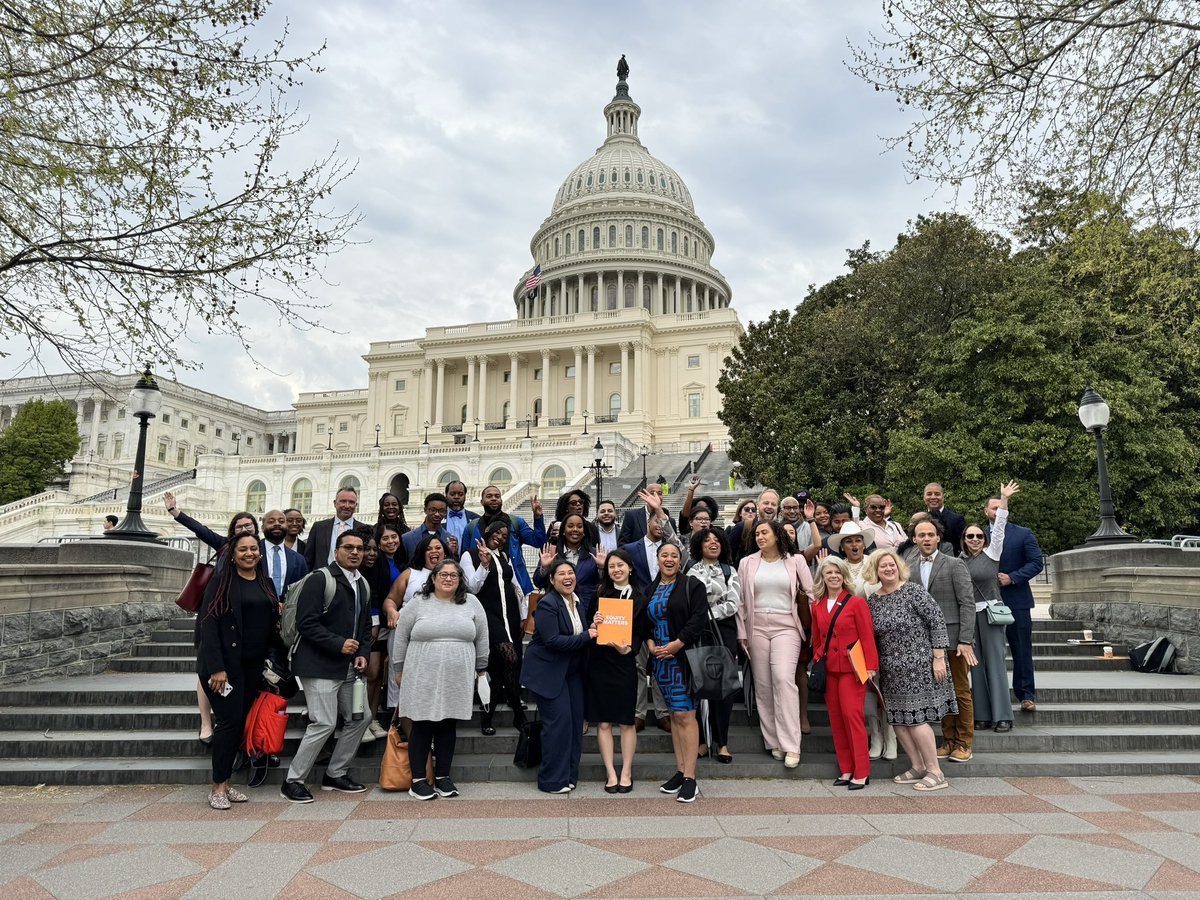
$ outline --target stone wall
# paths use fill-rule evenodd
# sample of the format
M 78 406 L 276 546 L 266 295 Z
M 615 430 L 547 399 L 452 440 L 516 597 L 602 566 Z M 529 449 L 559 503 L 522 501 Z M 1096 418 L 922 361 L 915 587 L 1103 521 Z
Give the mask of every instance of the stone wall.
M 189 554 L 162 546 L 110 540 L 59 545 L 0 545 L 0 683 L 11 683 L 53 676 L 89 675 L 106 670 L 111 658 L 129 655 L 134 644 L 144 639 L 163 621 L 180 613 L 174 601 L 190 574 L 193 562 Z
M 1200 554 L 1161 546 L 1136 544 L 1086 548 L 1061 553 L 1053 557 L 1054 583 L 1051 613 L 1052 618 L 1080 620 L 1108 640 L 1132 646 L 1159 636 L 1167 636 L 1178 649 L 1177 672 L 1193 674 L 1200 673 Z

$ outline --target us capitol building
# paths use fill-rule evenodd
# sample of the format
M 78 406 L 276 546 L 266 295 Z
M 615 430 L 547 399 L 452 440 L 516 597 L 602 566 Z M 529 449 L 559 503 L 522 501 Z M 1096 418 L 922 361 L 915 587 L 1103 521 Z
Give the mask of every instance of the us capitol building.
M 597 151 L 567 175 L 529 245 L 534 263 L 513 287 L 510 319 L 431 328 L 420 338 L 370 343 L 366 387 L 301 394 L 291 410 L 266 411 L 160 378 L 164 407 L 147 435 L 147 524 L 174 533 L 154 491 L 169 486 L 192 513 L 222 529 L 234 511 L 296 506 L 315 518 L 330 516 L 335 488 L 348 483 L 362 489 L 361 510 L 369 521 L 379 494 L 389 489 L 407 499 L 409 522 L 419 519 L 420 495 L 461 477 L 470 487 L 473 506 L 483 485 L 494 482 L 504 490 L 507 509 L 589 479 L 595 441 L 601 439 L 614 473 L 634 462 L 645 448 L 662 452 L 696 452 L 727 440 L 716 383 L 726 356 L 743 333 L 726 279 L 712 264 L 714 238 L 696 213 L 690 191 L 675 171 L 649 153 L 639 137 L 640 106 L 631 99 L 623 56 L 615 95 L 603 110 L 606 136 Z M 94 375 L 104 391 L 77 375 L 0 381 L 0 427 L 7 426 L 22 402 L 58 396 L 73 403 L 83 440 L 66 491 L 52 491 L 0 509 L 0 540 L 30 540 L 49 535 L 94 531 L 97 516 L 122 510 L 137 440 L 137 422 L 123 410 L 134 376 Z M 93 496 L 116 487 L 116 496 Z

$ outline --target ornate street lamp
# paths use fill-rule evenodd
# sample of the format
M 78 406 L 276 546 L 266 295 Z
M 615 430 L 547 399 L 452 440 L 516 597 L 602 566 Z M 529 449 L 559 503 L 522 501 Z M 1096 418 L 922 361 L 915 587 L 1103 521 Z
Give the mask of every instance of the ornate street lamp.
M 648 482 L 647 469 L 647 458 L 651 451 L 648 446 L 644 445 L 640 449 L 640 454 L 642 458 L 643 470 L 642 478 L 640 487 L 644 490 L 647 486 Z
M 429 428 L 431 427 L 431 423 L 429 420 L 425 420 L 423 424 L 424 430 L 424 436 L 423 445 L 429 445 L 428 436 Z
M 380 448 L 380 439 L 381 425 L 377 423 L 375 427 L 375 443 L 374 448 Z
M 582 414 L 584 422 L 584 428 L 582 434 L 585 435 L 589 434 L 588 430 L 587 423 L 589 416 L 589 412 L 585 409 Z
M 1082 398 L 1078 412 L 1079 418 L 1084 427 L 1095 438 L 1097 449 L 1097 461 L 1100 502 L 1100 527 L 1084 542 L 1089 545 L 1136 542 L 1137 538 L 1123 531 L 1115 518 L 1115 509 L 1111 496 L 1103 440 L 1103 434 L 1110 419 L 1110 408 L 1101 396 L 1089 385 Z
M 240 443 L 241 437 L 240 433 L 234 433 L 232 436 L 235 442 L 235 455 L 240 455 Z
M 529 413 L 525 418 L 526 432 L 526 439 L 530 439 L 530 429 L 532 422 L 532 417 Z
M 605 471 L 609 471 L 612 469 L 604 463 L 606 452 L 598 436 L 596 442 L 593 448 L 593 464 L 583 468 L 593 470 L 596 484 L 596 506 L 598 507 L 602 499 L 602 476 Z
M 141 518 L 145 455 L 149 419 L 157 416 L 162 404 L 162 395 L 148 365 L 130 393 L 126 407 L 139 421 L 139 434 L 133 476 L 129 493 L 126 513 L 121 522 L 104 533 L 104 537 L 158 543 L 160 539 L 145 526 Z
M 480 420 L 477 416 L 473 421 L 475 431 L 474 432 L 474 436 L 473 443 L 479 443 L 479 439 L 478 435 L 480 423 Z

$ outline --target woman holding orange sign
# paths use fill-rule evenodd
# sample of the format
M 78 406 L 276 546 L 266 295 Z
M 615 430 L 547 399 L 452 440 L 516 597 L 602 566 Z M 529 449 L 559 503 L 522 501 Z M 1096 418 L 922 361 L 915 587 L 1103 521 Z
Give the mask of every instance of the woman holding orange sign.
M 633 560 L 624 549 L 616 549 L 608 554 L 603 565 L 598 592 L 598 609 L 593 620 L 598 630 L 597 641 L 590 654 L 585 687 L 586 721 L 598 723 L 597 738 L 599 751 L 606 770 L 605 791 L 610 794 L 631 792 L 633 786 L 632 767 L 637 741 L 635 723 L 638 674 L 634 649 L 644 642 L 646 635 L 636 633 L 633 626 L 643 617 L 647 597 L 633 582 Z M 613 724 L 619 725 L 622 765 L 619 778 L 615 769 Z M 622 630 L 622 637 L 616 641 L 606 632 Z

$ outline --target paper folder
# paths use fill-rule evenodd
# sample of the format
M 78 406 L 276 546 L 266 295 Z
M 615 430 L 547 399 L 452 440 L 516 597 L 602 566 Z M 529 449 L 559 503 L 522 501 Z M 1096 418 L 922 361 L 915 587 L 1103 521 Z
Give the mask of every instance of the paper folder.
M 868 671 L 865 662 L 865 655 L 860 642 L 857 641 L 847 650 L 849 658 L 860 681 L 865 684 L 868 680 Z
M 632 645 L 632 637 L 633 599 L 601 597 L 598 603 L 598 611 L 604 618 L 604 622 L 598 626 L 597 643 L 621 646 Z

